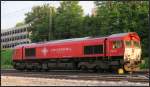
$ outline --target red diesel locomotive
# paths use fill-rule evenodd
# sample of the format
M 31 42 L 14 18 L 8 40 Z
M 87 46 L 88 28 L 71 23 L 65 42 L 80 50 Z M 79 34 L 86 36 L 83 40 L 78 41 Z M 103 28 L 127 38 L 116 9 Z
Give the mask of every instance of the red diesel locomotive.
M 113 34 L 109 36 L 105 37 L 93 37 L 77 38 L 62 40 L 48 41 L 50 42 L 35 43 L 20 45 L 19 45 L 14 48 L 13 55 L 13 64 L 15 69 L 20 70 L 36 70 L 40 71 L 40 70 L 61 69 L 76 69 L 87 70 L 91 69 L 95 71 L 112 70 L 116 70 L 121 69 L 127 71 L 135 71 L 139 69 L 139 67 L 138 66 L 141 60 L 141 50 L 140 39 L 137 33 L 133 32 L 128 32 L 130 33 L 125 33 Z

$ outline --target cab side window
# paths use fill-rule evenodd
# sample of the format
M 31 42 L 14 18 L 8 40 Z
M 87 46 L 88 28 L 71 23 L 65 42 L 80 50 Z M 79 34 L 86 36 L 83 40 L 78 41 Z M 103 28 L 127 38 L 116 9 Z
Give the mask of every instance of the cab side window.
M 140 48 L 140 46 L 139 42 L 135 41 L 133 41 L 133 44 L 135 48 Z
M 117 40 L 112 42 L 112 48 L 114 49 L 123 47 L 122 46 L 122 41 L 121 40 Z

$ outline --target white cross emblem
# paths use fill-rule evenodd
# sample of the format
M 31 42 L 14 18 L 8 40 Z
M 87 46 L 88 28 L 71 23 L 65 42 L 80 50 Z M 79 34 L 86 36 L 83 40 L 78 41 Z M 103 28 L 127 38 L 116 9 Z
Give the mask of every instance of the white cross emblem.
M 48 51 L 45 47 L 44 49 L 43 47 L 42 52 L 44 55 L 44 57 L 47 53 Z

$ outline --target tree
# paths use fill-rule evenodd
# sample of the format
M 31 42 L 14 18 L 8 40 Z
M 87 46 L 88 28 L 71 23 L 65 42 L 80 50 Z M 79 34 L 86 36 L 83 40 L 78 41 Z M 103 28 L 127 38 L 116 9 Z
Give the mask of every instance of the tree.
M 49 38 L 52 37 L 52 30 L 54 30 L 53 27 L 54 29 L 53 24 L 55 24 L 50 22 L 52 22 L 52 18 L 54 17 L 56 12 L 54 7 L 49 6 L 48 4 L 45 4 L 41 6 L 36 6 L 32 8 L 32 11 L 25 14 L 26 15 L 25 22 L 26 23 L 28 24 L 29 22 L 31 25 L 31 29 L 28 31 L 32 31 L 31 37 L 30 37 L 33 42 L 45 41 L 46 39 L 47 41 L 53 38 Z
M 113 1 L 107 1 L 101 2 L 97 1 L 95 2 L 97 9 L 97 16 L 96 16 L 101 22 L 101 34 L 104 35 L 109 35 L 115 33 L 132 32 L 137 32 L 139 35 L 141 39 L 142 48 L 143 52 L 143 56 L 148 56 L 148 32 L 147 32 L 149 27 L 148 20 L 148 1 L 119 1 L 121 2 Z
M 83 32 L 82 30 L 83 34 L 83 36 L 101 36 L 100 33 L 101 21 L 98 21 L 100 20 L 96 18 L 98 17 L 86 15 L 84 18 L 82 25 Z
M 24 25 L 24 23 L 23 22 L 19 22 L 14 26 L 17 27 Z
M 63 1 L 60 3 L 60 7 L 58 7 L 56 16 L 55 21 L 55 32 L 54 30 L 55 34 L 54 32 L 56 38 L 59 39 L 71 38 L 76 37 L 81 37 L 82 35 L 82 29 L 81 29 L 83 17 L 83 11 L 80 5 L 78 5 L 78 1 Z

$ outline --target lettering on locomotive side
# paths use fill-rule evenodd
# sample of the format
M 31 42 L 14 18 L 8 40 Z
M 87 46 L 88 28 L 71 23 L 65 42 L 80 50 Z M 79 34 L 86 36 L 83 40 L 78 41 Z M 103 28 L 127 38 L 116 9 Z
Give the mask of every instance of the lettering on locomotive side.
M 72 49 L 70 48 L 56 48 L 58 49 L 54 48 L 56 49 L 51 49 L 52 52 L 57 52 L 68 51 L 72 51 Z

